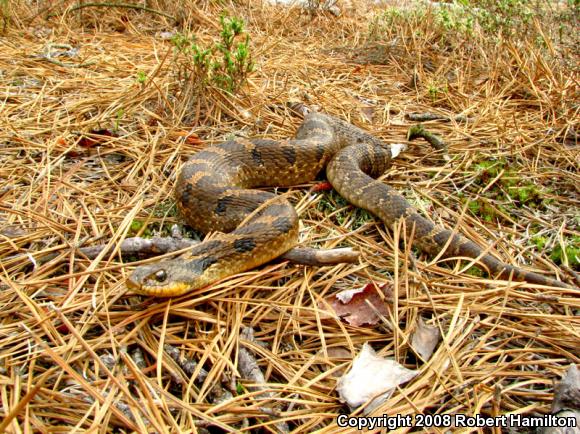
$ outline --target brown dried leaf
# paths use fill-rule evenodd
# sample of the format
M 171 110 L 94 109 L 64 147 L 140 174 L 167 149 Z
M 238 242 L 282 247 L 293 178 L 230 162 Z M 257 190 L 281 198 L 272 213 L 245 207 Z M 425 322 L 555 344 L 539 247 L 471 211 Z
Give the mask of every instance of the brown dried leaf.
M 417 328 L 412 338 L 411 345 L 414 351 L 426 361 L 430 358 L 441 337 L 440 331 L 438 327 L 429 325 L 421 318 L 419 318 Z
M 329 347 L 326 352 L 329 359 L 343 359 L 348 360 L 352 359 L 350 350 L 344 347 Z
M 325 299 L 326 305 L 323 303 L 319 303 L 319 308 L 323 310 L 327 310 L 326 306 L 330 306 L 336 315 L 344 319 L 350 324 L 357 327 L 364 325 L 375 325 L 379 320 L 381 315 L 385 315 L 388 313 L 387 302 L 393 299 L 392 288 L 385 285 L 379 288 L 371 281 L 362 288 L 350 290 L 346 290 Z
M 14 225 L 10 225 L 0 229 L 0 235 L 4 236 L 8 238 L 16 238 L 23 237 L 28 235 L 28 232 L 22 228 L 18 226 Z

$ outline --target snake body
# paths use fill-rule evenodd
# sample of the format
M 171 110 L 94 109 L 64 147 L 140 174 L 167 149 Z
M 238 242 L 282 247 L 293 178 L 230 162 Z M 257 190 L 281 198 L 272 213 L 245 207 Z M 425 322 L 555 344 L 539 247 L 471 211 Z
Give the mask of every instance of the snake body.
M 340 195 L 356 206 L 366 209 L 381 219 L 388 227 L 404 218 L 407 237 L 412 237 L 414 245 L 433 256 L 442 252 L 443 257 L 466 257 L 474 259 L 494 277 L 559 287 L 568 287 L 564 283 L 502 262 L 471 241 L 421 216 L 396 190 L 375 179 L 390 166 L 391 151 L 383 142 L 363 130 L 337 118 L 321 113 L 309 113 L 293 139 L 281 141 L 258 139 L 236 139 L 197 152 L 183 167 L 178 177 L 175 192 L 178 208 L 190 226 L 203 232 L 218 231 L 216 236 L 197 245 L 186 256 L 138 267 L 127 281 L 127 286 L 138 293 L 162 297 L 179 295 L 210 284 L 225 277 L 259 266 L 281 255 L 295 246 L 298 238 L 298 217 L 292 205 L 283 197 L 253 188 L 268 186 L 291 186 L 313 180 L 320 171 L 326 167 L 327 178 Z

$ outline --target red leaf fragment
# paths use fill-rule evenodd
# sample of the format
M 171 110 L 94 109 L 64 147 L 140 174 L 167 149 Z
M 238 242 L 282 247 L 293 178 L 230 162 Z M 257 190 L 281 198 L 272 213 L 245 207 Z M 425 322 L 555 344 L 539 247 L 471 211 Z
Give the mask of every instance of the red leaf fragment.
M 203 141 L 198 137 L 194 135 L 191 135 L 186 138 L 186 143 L 193 145 L 199 145 L 203 143 Z
M 62 323 L 58 325 L 57 324 L 56 329 L 57 331 L 62 334 L 69 334 L 70 332 L 70 330 L 66 324 L 62 324 Z
M 108 137 L 115 137 L 116 135 L 108 129 L 101 129 L 97 130 L 92 130 L 85 136 L 84 136 L 79 140 L 78 145 L 85 148 L 92 148 L 96 146 L 100 146 L 102 144 L 106 141 Z
M 189 131 L 185 131 L 181 130 L 183 131 L 177 131 L 174 133 L 178 138 L 182 139 L 188 144 L 195 145 L 199 145 L 203 144 L 203 140 L 199 138 L 200 137 L 196 134 Z
M 335 295 L 325 298 L 325 303 L 320 302 L 318 307 L 323 310 L 327 310 L 327 306 L 331 307 L 335 314 L 355 327 L 359 327 L 363 325 L 373 325 L 379 322 L 380 315 L 385 316 L 389 313 L 387 303 L 393 299 L 392 291 L 390 286 L 384 285 L 378 288 L 372 281 L 362 288 L 343 291 Z
M 332 186 L 329 181 L 323 181 L 312 186 L 311 188 L 311 192 L 331 191 L 333 187 Z

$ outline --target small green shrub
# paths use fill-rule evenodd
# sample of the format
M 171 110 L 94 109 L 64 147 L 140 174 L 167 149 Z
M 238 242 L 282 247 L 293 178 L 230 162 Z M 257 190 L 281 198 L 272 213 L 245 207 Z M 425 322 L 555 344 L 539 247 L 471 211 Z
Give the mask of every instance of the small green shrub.
M 178 34 L 173 37 L 172 42 L 178 54 L 182 55 L 185 59 L 187 72 L 185 78 L 196 81 L 202 89 L 211 86 L 216 86 L 221 89 L 234 93 L 246 82 L 248 75 L 255 69 L 250 52 L 250 40 L 249 35 L 245 33 L 243 20 L 236 17 L 229 18 L 223 15 L 220 18 L 220 40 L 209 47 L 204 47 L 198 44 L 195 37 Z

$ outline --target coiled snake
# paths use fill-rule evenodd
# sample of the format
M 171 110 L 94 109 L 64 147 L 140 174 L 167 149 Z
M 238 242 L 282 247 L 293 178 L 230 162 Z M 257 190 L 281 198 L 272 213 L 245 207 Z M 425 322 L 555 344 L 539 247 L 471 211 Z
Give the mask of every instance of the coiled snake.
M 282 141 L 237 139 L 199 151 L 183 167 L 177 181 L 175 191 L 178 208 L 190 226 L 204 232 L 219 231 L 218 236 L 197 245 L 185 256 L 175 259 L 138 267 L 127 281 L 127 287 L 141 294 L 164 297 L 179 295 L 210 284 L 220 279 L 261 265 L 281 255 L 295 246 L 298 238 L 298 216 L 290 203 L 279 195 L 250 188 L 266 186 L 290 186 L 310 181 L 325 167 L 328 179 L 339 194 L 353 204 L 369 211 L 389 226 L 404 218 L 408 238 L 413 235 L 413 244 L 428 253 L 436 256 L 444 248 L 444 256 L 473 258 L 494 277 L 560 287 L 569 287 L 562 282 L 506 264 L 487 253 L 477 244 L 422 217 L 397 191 L 374 178 L 382 174 L 390 165 L 391 151 L 384 143 L 361 129 L 334 117 L 319 113 L 310 113 L 305 118 L 294 139 Z

